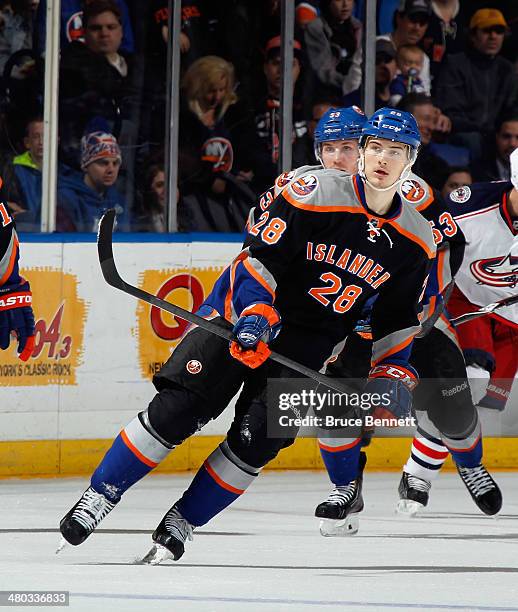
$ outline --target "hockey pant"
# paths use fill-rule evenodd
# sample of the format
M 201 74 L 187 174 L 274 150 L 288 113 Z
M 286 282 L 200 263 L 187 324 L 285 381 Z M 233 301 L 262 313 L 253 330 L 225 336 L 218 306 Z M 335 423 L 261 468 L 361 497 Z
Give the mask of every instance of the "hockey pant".
M 477 366 L 488 372 L 490 376 L 484 380 L 484 388 L 477 403 L 481 406 L 501 410 L 505 408 L 518 367 L 518 328 L 496 315 L 483 316 L 458 326 L 457 331 L 460 344 L 464 353 L 465 361 L 468 366 Z M 448 303 L 448 309 L 453 317 L 480 308 L 472 304 L 456 286 Z
M 277 455 L 279 451 L 292 443 L 297 433 L 297 428 L 287 428 L 275 436 L 268 435 L 267 418 L 268 379 L 289 378 L 300 378 L 299 374 L 270 360 L 257 370 L 251 370 L 231 357 L 228 347 L 229 342 L 196 327 L 187 334 L 153 381 L 158 392 L 145 411 L 132 420 L 117 437 L 93 475 L 91 483 L 94 488 L 116 503 L 123 493 L 160 463 L 174 447 L 202 428 L 208 421 L 219 416 L 244 384 L 236 405 L 235 417 L 226 439 L 209 457 L 199 471 L 180 503 L 185 518 L 194 525 L 204 524 L 240 495 L 254 479 L 262 467 Z M 331 340 L 321 333 L 309 338 L 307 331 L 292 326 L 284 328 L 274 349 L 318 371 L 332 351 Z M 229 326 L 223 319 L 213 319 L 222 325 Z M 307 386 L 317 386 L 312 380 Z

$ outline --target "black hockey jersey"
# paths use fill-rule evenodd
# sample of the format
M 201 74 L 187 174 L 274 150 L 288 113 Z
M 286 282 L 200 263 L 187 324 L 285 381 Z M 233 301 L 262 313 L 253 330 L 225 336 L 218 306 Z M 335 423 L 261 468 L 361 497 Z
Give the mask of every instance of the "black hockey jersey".
M 278 309 L 285 325 L 292 324 L 313 329 L 333 338 L 335 346 L 351 332 L 367 300 L 375 294 L 380 294 L 372 310 L 373 364 L 407 361 L 414 335 L 420 330 L 419 315 L 426 281 L 436 250 L 430 225 L 416 210 L 402 204 L 400 197 L 396 194 L 391 208 L 386 215 L 376 215 L 367 208 L 362 178 L 336 170 L 315 169 L 287 185 L 268 207 L 254 218 L 241 252 L 219 278 L 206 302 L 229 321 L 235 322 L 244 308 L 255 302 L 271 303 Z

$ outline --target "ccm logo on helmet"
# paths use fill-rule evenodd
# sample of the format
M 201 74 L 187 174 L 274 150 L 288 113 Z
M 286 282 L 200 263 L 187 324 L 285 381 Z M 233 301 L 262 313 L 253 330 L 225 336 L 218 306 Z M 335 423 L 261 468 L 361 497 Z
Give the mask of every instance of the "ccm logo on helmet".
M 382 126 L 380 127 L 392 130 L 396 132 L 402 131 L 400 130 L 403 129 L 397 126 L 386 124 L 382 124 Z
M 28 294 L 19 294 L 17 295 L 13 295 L 3 299 L 0 298 L 0 309 L 8 309 L 19 306 L 28 305 L 32 304 L 32 295 Z

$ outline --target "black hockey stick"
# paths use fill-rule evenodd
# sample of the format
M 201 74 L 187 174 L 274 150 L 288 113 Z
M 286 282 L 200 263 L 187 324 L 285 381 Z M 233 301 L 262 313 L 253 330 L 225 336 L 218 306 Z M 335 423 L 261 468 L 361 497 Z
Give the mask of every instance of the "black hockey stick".
M 229 341 L 236 340 L 231 331 L 223 328 L 197 315 L 178 306 L 157 297 L 124 281 L 119 274 L 114 259 L 112 245 L 112 235 L 115 216 L 115 209 L 108 209 L 100 220 L 97 244 L 99 260 L 104 278 L 108 284 L 120 290 L 198 326 L 205 330 Z M 341 393 L 350 393 L 351 389 L 342 384 L 337 380 L 320 373 L 273 351 L 269 358 L 335 390 Z
M 466 322 L 485 315 L 493 313 L 496 310 L 503 307 L 510 306 L 518 302 L 518 294 L 516 295 L 507 297 L 493 303 L 491 303 L 473 312 L 465 313 L 455 318 L 450 321 L 456 325 L 462 324 Z

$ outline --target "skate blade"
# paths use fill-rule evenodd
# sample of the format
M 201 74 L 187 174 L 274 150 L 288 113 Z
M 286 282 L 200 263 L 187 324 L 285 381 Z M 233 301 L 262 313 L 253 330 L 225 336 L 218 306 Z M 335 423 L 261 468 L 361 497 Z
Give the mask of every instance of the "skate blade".
M 142 558 L 141 563 L 151 565 L 157 565 L 168 559 L 174 560 L 172 553 L 165 547 L 159 544 L 153 544 L 153 545 L 149 552 Z
M 418 513 L 425 507 L 420 503 L 413 500 L 400 499 L 397 504 L 396 509 L 396 513 L 408 516 L 409 517 L 415 516 Z
M 58 554 L 67 546 L 68 542 L 64 539 L 66 538 L 61 538 L 61 539 L 57 548 L 55 552 L 55 554 Z
M 345 537 L 355 535 L 359 529 L 359 519 L 358 514 L 350 514 L 344 519 L 338 520 L 321 518 L 319 527 L 321 535 L 325 537 Z

